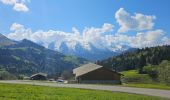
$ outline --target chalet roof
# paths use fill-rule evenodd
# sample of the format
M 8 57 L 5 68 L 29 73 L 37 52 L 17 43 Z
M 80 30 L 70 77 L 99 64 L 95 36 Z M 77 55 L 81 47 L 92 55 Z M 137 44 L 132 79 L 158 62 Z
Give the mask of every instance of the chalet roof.
M 83 75 L 87 73 L 98 69 L 104 67 L 93 63 L 89 63 L 84 65 L 83 65 L 77 68 L 73 69 L 73 73 L 77 76 L 75 77 Z
M 33 77 L 39 75 L 47 77 L 47 74 L 43 73 L 38 73 L 34 74 L 30 77 Z

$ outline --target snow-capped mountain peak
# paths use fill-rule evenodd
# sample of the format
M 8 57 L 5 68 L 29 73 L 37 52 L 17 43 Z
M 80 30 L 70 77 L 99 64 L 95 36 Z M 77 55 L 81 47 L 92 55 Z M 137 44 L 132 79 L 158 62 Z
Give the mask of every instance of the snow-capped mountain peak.
M 123 45 L 113 45 L 109 47 L 111 48 L 107 48 L 107 46 L 105 45 L 95 45 L 91 43 L 87 42 L 83 41 L 85 42 L 69 41 L 64 41 L 59 44 L 58 42 L 54 42 L 50 43 L 47 47 L 50 49 L 55 50 L 68 55 L 74 55 L 78 57 L 86 58 L 86 59 L 94 61 L 99 60 L 106 59 L 104 58 L 110 57 L 114 55 L 116 55 L 130 48 L 129 46 Z M 40 44 L 45 46 L 47 44 Z M 57 44 L 59 45 L 56 45 Z

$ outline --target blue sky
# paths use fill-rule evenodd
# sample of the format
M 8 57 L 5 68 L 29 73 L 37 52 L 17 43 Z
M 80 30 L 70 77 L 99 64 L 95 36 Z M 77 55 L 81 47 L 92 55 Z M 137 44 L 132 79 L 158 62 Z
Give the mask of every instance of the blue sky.
M 23 10 L 15 9 L 16 3 L 12 3 L 6 2 L 7 1 L 14 1 L 12 0 L 0 0 L 0 33 L 7 34 L 11 33 L 11 32 L 10 28 L 13 23 L 18 23 L 27 28 L 31 29 L 32 32 L 35 32 L 39 30 L 42 30 L 46 32 L 50 30 L 69 32 L 72 32 L 72 27 L 76 27 L 76 29 L 80 31 L 81 35 L 86 26 L 87 28 L 93 27 L 98 28 L 102 27 L 104 23 L 108 23 L 113 25 L 114 29 L 110 32 L 111 31 L 108 32 L 115 35 L 121 26 L 120 23 L 117 23 L 117 19 L 115 17 L 115 13 L 121 8 L 122 8 L 132 16 L 135 16 L 135 13 L 140 13 L 144 15 L 153 16 L 157 17 L 155 18 L 157 19 L 153 19 L 154 26 L 152 28 L 148 28 L 148 30 L 135 28 L 127 30 L 125 35 L 131 36 L 136 35 L 137 32 L 143 32 L 160 29 L 164 32 L 166 37 L 169 38 L 170 36 L 170 19 L 169 21 L 170 15 L 170 5 L 169 7 L 170 1 L 168 0 L 20 0 L 17 3 L 20 3 L 26 6 L 28 9 Z
M 1 14 L 0 19 L 0 31 L 1 33 L 6 32 L 4 33 L 9 32 L 9 28 L 12 23 L 17 22 L 22 24 L 34 30 L 42 29 L 45 30 L 53 29 L 58 30 L 71 31 L 71 28 L 74 26 L 81 30 L 85 27 L 89 27 L 93 26 L 98 27 L 102 25 L 103 23 L 107 22 L 111 23 L 116 24 L 114 17 L 114 13 L 121 7 L 125 8 L 127 11 L 131 13 L 138 12 L 149 15 L 154 15 L 158 18 L 155 21 L 156 24 L 155 27 L 163 29 L 167 32 L 169 32 L 170 30 L 170 19 L 169 21 L 170 15 L 170 5 L 169 7 L 170 1 L 168 0 L 130 0 L 132 1 L 124 0 L 32 0 L 31 3 L 26 4 L 30 10 L 29 12 L 17 12 L 13 10 L 12 11 L 12 6 L 8 6 L 1 3 L 0 4 L 0 10 Z

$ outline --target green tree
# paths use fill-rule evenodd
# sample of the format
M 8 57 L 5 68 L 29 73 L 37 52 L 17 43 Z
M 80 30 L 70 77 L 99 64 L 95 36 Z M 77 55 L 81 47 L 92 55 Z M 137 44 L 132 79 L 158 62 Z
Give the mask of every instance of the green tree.
M 157 81 L 158 75 L 158 67 L 160 66 L 151 65 L 147 65 L 149 66 L 145 66 L 143 67 L 143 71 L 145 74 L 149 74 L 150 77 L 155 81 Z
M 159 71 L 158 69 L 159 73 L 159 78 L 160 82 L 166 83 L 166 84 L 170 85 L 170 61 L 165 60 L 163 61 L 162 62 L 159 66 Z
M 140 56 L 139 69 L 139 73 L 143 73 L 143 66 L 147 65 L 146 64 L 146 59 L 144 55 L 143 54 Z

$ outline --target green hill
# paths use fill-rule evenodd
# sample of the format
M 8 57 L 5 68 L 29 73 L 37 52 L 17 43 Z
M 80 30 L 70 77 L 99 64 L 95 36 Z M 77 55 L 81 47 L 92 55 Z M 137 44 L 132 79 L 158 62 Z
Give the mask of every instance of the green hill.
M 47 49 L 39 45 L 28 40 L 24 39 L 23 41 L 17 42 L 13 44 L 13 42 L 9 45 L 1 45 L 0 52 L 0 69 L 3 69 L 13 74 L 17 75 L 22 74 L 26 75 L 30 75 L 34 73 L 41 72 L 47 73 L 50 75 L 55 76 L 59 74 L 63 71 L 66 70 L 70 70 L 74 68 L 74 67 L 78 67 L 80 65 L 88 62 L 88 61 L 82 58 L 73 57 L 71 56 L 67 56 L 55 51 Z M 3 40 L 5 40 L 8 38 L 4 37 L 7 38 Z

